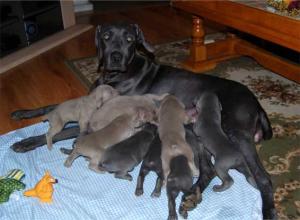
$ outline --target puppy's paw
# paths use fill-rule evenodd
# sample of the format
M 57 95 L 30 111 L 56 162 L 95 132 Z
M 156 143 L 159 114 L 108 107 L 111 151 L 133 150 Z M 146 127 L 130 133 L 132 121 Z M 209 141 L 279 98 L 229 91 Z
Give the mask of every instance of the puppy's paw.
M 135 191 L 135 195 L 138 196 L 144 195 L 143 194 L 143 189 L 139 188 L 138 187 Z
M 181 205 L 179 208 L 179 214 L 185 219 L 187 219 L 188 215 L 187 209 L 186 211 Z
M 196 187 L 193 191 L 188 193 L 184 195 L 183 194 L 182 200 L 179 209 L 180 216 L 181 214 L 183 218 L 187 218 L 188 214 L 187 212 L 193 210 L 197 205 L 198 204 L 202 201 L 202 195 L 199 187 Z
M 170 215 L 168 216 L 168 220 L 178 220 L 178 218 L 176 214 L 174 215 Z
M 65 161 L 64 166 L 68 168 L 72 167 L 71 166 L 71 163 L 67 161 Z
M 160 197 L 161 193 L 162 192 L 159 192 L 153 191 L 151 195 L 152 198 L 156 198 Z

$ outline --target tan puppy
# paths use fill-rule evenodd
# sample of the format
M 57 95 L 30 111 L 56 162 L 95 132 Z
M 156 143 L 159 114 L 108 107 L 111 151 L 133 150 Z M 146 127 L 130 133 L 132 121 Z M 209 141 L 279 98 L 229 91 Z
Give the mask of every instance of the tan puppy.
M 101 129 L 92 133 L 83 136 L 79 136 L 76 140 L 72 152 L 68 157 L 64 164 L 66 167 L 70 167 L 75 159 L 79 156 L 84 156 L 90 159 L 89 166 L 90 169 L 96 172 L 101 172 L 105 171 L 99 168 L 99 164 L 102 163 L 102 157 L 104 153 L 107 148 L 124 140 L 131 136 L 135 133 L 140 130 L 140 126 L 144 123 L 148 122 L 152 122 L 156 116 L 153 112 L 148 110 L 144 108 L 136 108 L 134 114 L 124 114 L 117 117 L 110 123 L 108 125 Z
M 177 156 L 182 155 L 187 156 L 189 166 L 192 172 L 196 175 L 198 174 L 198 170 L 195 165 L 194 160 L 194 155 L 192 150 L 188 143 L 186 142 L 184 124 L 190 123 L 190 119 L 186 113 L 185 110 L 184 104 L 179 101 L 176 97 L 172 95 L 168 95 L 163 99 L 158 112 L 158 117 L 159 125 L 158 130 L 159 134 L 162 144 L 162 151 L 161 155 L 163 172 L 164 172 L 164 178 L 166 179 L 170 172 L 170 163 L 171 159 Z
M 52 148 L 52 139 L 54 135 L 61 131 L 64 126 L 67 122 L 74 121 L 78 121 L 80 128 L 81 133 L 85 132 L 87 129 L 88 122 L 93 112 L 99 108 L 107 101 L 119 95 L 115 89 L 108 85 L 102 85 L 93 90 L 89 95 L 74 99 L 66 101 L 61 104 L 48 114 L 44 116 L 43 120 L 48 120 L 50 127 L 46 135 L 47 145 L 49 150 L 53 149 Z
M 168 94 L 164 94 L 160 96 L 151 94 L 141 95 L 127 96 L 118 96 L 106 102 L 101 108 L 94 112 L 90 119 L 88 127 L 88 131 L 91 132 L 98 130 L 104 127 L 117 117 L 123 114 L 134 114 L 137 108 L 141 107 L 156 114 L 157 110 L 155 101 L 160 101 Z

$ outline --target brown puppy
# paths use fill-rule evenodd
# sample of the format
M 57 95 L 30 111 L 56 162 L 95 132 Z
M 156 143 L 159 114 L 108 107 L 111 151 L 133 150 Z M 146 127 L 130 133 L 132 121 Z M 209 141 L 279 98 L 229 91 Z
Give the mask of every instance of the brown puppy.
M 173 220 L 177 219 L 175 199 L 180 191 L 185 193 L 191 189 L 193 181 L 193 174 L 198 175 L 198 171 L 195 165 L 194 154 L 190 145 L 186 141 L 185 137 L 186 137 L 184 125 L 191 121 L 185 111 L 185 106 L 174 96 L 169 95 L 163 99 L 159 109 L 158 115 L 159 125 L 158 130 L 162 145 L 161 158 L 164 177 L 164 181 L 166 182 L 167 190 L 169 213 L 168 219 Z
M 99 168 L 99 164 L 102 163 L 102 158 L 103 154 L 107 148 L 122 141 L 131 136 L 138 131 L 140 126 L 144 123 L 148 122 L 152 122 L 156 116 L 153 113 L 153 112 L 143 108 L 136 108 L 135 114 L 125 114 L 121 115 L 116 118 L 109 124 L 103 128 L 99 130 L 92 133 L 86 135 L 80 136 L 76 139 L 72 153 L 68 157 L 64 164 L 66 167 L 70 167 L 75 159 L 79 156 L 84 156 L 90 159 L 89 166 L 90 169 L 96 172 L 105 172 Z
M 147 94 L 140 96 L 141 95 L 127 96 L 119 96 L 106 102 L 101 108 L 94 112 L 90 119 L 88 129 L 89 132 L 95 131 L 100 129 L 104 127 L 110 123 L 114 119 L 119 116 L 123 114 L 134 114 L 137 108 L 144 108 L 149 111 L 154 112 L 152 113 L 156 115 L 157 109 L 155 101 L 160 101 L 168 94 L 164 94 L 160 96 L 156 95 Z
M 67 122 L 74 121 L 78 121 L 80 128 L 81 133 L 85 132 L 87 129 L 88 122 L 93 112 L 100 108 L 104 103 L 110 99 L 119 95 L 115 89 L 108 85 L 100 85 L 92 92 L 89 95 L 67 101 L 57 106 L 57 108 L 46 115 L 42 118 L 49 121 L 49 129 L 46 135 L 47 145 L 49 150 L 53 149 L 52 148 L 52 139 L 54 135 L 61 131 L 64 126 Z

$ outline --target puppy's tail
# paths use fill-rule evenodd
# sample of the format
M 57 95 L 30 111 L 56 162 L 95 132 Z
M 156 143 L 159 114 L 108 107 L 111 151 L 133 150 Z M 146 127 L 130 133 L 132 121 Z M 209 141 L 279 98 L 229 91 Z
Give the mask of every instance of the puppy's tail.
M 263 138 L 264 140 L 268 140 L 272 138 L 273 134 L 273 133 L 272 129 L 271 124 L 266 113 L 262 107 L 260 107 L 259 114 L 259 121 L 258 123 L 260 124 L 262 131 Z

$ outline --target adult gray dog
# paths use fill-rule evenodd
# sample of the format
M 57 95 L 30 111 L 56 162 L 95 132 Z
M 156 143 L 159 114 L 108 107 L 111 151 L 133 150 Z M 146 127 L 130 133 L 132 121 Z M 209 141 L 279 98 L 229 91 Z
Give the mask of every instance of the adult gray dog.
M 227 136 L 239 143 L 239 148 L 245 159 L 254 177 L 262 196 L 263 204 L 263 217 L 266 219 L 276 219 L 276 213 L 273 197 L 272 184 L 269 175 L 265 170 L 257 154 L 255 146 L 255 140 L 268 139 L 272 138 L 272 130 L 267 115 L 252 92 L 245 86 L 237 82 L 203 74 L 194 74 L 186 70 L 176 68 L 169 66 L 157 64 L 153 59 L 153 48 L 145 41 L 144 36 L 138 25 L 119 23 L 117 24 L 111 24 L 99 25 L 96 29 L 96 44 L 98 52 L 99 64 L 99 68 L 103 66 L 103 73 L 95 83 L 92 89 L 101 84 L 107 84 L 112 86 L 118 90 L 121 94 L 131 95 L 133 94 L 137 95 L 146 93 L 159 94 L 167 93 L 175 95 L 189 109 L 194 108 L 194 104 L 200 94 L 206 91 L 214 92 L 218 97 L 222 106 L 222 127 Z M 45 135 L 34 137 L 30 137 L 12 145 L 12 149 L 17 152 L 25 152 L 36 148 L 45 144 Z M 31 110 L 21 110 L 13 113 L 12 117 L 16 119 L 29 118 L 42 115 L 52 110 L 56 105 L 52 105 Z M 55 136 L 53 142 L 77 136 L 78 134 L 78 128 L 74 127 L 62 131 Z M 207 182 L 198 181 L 199 187 L 202 186 L 201 191 L 208 185 L 207 177 L 203 179 Z M 144 54 L 138 53 L 138 51 L 144 52 Z M 202 172 L 200 167 L 200 173 L 206 173 Z

